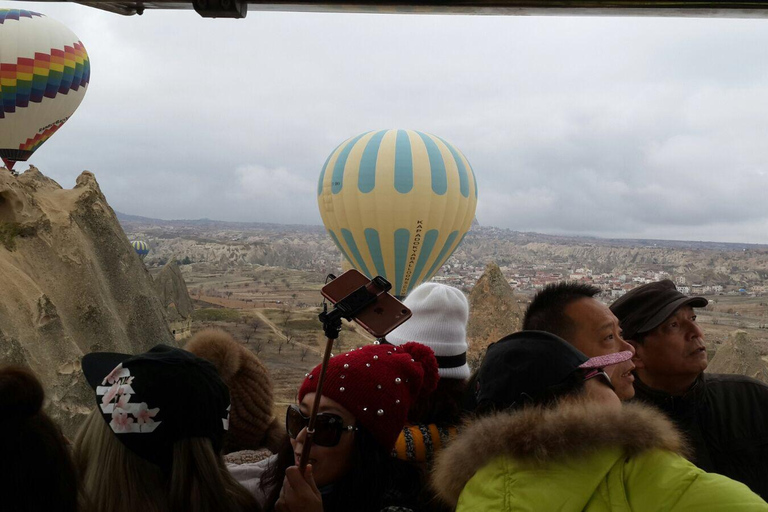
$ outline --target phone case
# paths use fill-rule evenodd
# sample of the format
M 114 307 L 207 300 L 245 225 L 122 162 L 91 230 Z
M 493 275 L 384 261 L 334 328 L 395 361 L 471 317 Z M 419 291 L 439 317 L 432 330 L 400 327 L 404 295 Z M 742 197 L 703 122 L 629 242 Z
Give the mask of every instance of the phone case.
M 377 301 L 363 311 L 355 318 L 356 322 L 377 338 L 382 338 L 411 317 L 412 313 L 405 305 L 387 292 L 379 295 Z M 340 301 L 353 292 L 372 281 L 355 269 L 351 269 L 324 286 L 321 291 L 322 295 L 334 304 Z

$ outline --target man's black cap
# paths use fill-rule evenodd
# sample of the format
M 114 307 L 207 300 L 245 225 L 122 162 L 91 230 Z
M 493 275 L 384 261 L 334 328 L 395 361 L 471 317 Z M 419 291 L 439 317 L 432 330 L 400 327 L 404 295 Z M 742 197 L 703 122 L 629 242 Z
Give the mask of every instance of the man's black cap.
M 95 393 L 95 400 L 104 420 L 116 436 L 130 451 L 168 471 L 172 464 L 173 444 L 178 440 L 196 437 L 208 438 L 217 452 L 221 450 L 224 433 L 228 426 L 229 392 L 214 366 L 209 362 L 183 350 L 159 344 L 147 352 L 134 356 L 116 353 L 89 353 L 82 359 L 82 369 L 88 383 Z
M 680 307 L 687 305 L 694 307 L 706 307 L 709 301 L 702 297 L 688 297 L 679 292 L 675 284 L 669 278 L 661 281 L 647 284 L 633 289 L 613 303 L 610 308 L 619 321 L 622 329 L 624 339 L 631 340 L 638 334 L 649 332 L 661 324 Z
M 542 393 L 560 384 L 576 371 L 601 368 L 628 360 L 632 357 L 632 352 L 628 351 L 589 358 L 564 340 L 553 334 L 541 331 L 520 331 L 504 338 L 488 347 L 486 354 L 477 374 L 476 395 L 477 410 L 494 409 L 503 409 L 531 401 L 535 402 Z

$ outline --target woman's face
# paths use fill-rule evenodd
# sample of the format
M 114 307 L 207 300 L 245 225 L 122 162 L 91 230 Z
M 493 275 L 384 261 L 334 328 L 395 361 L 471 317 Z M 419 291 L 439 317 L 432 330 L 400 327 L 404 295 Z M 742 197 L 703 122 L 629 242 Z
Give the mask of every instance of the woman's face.
M 312 466 L 316 485 L 320 488 L 336 481 L 345 475 L 351 465 L 355 431 L 344 432 L 337 446 L 323 447 L 313 443 L 310 451 L 309 462 Z M 351 413 L 335 401 L 325 396 L 321 395 L 318 412 L 336 414 L 342 418 L 344 426 L 355 425 L 355 418 Z M 295 463 L 298 467 L 304 444 L 306 440 L 307 429 L 304 428 L 291 443 L 294 453 Z M 299 405 L 303 416 L 309 416 L 316 393 L 307 393 Z

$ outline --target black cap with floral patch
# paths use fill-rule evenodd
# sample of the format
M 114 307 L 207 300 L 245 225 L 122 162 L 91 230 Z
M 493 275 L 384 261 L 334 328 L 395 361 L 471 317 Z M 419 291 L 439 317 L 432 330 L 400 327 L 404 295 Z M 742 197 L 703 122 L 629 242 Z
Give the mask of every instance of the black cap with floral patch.
M 164 345 L 157 345 L 147 352 L 134 356 L 116 353 L 94 353 L 84 356 L 82 363 L 83 372 L 90 386 L 95 392 L 96 402 L 105 421 L 119 440 L 132 452 L 168 471 L 172 465 L 173 443 L 182 439 L 201 437 L 210 439 L 216 452 L 221 450 L 224 433 L 228 428 L 228 421 L 230 401 L 228 389 L 211 363 L 183 350 Z

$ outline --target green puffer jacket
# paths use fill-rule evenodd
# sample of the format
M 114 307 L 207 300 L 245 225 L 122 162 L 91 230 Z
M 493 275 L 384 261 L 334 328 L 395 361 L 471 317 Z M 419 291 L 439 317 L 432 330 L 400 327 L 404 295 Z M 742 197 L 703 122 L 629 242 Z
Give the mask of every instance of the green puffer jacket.
M 744 485 L 719 475 L 703 472 L 684 458 L 685 447 L 680 435 L 670 421 L 654 409 L 640 404 L 626 404 L 621 410 L 611 411 L 597 404 L 569 403 L 552 408 L 535 407 L 513 412 L 502 412 L 473 422 L 439 455 L 434 470 L 432 483 L 438 495 L 458 512 L 485 511 L 629 512 L 682 511 L 699 512 L 768 511 L 768 505 Z

